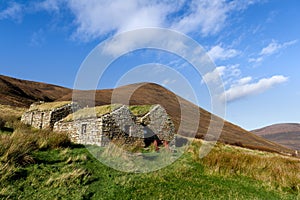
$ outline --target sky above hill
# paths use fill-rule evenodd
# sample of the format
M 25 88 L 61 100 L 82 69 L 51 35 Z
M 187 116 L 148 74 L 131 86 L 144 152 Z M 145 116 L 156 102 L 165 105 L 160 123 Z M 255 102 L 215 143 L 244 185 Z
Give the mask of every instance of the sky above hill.
M 202 77 L 207 82 L 214 81 L 214 73 L 219 74 L 222 78 L 227 99 L 226 110 L 226 119 L 249 130 L 274 123 L 291 122 L 300 122 L 300 107 L 299 103 L 300 95 L 300 28 L 298 20 L 300 19 L 300 1 L 296 0 L 285 1 L 281 0 L 201 0 L 197 1 L 185 0 L 174 1 L 162 0 L 152 0 L 148 1 L 136 0 L 125 1 L 121 0 L 109 1 L 96 0 L 84 1 L 77 0 L 13 1 L 0 0 L 0 74 L 23 79 L 51 83 L 72 88 L 78 71 L 81 64 L 89 53 L 101 42 L 113 35 L 141 28 L 151 27 L 168 28 L 186 34 L 201 45 L 216 65 L 215 71 Z M 158 71 L 159 76 L 155 76 L 166 88 L 180 87 L 181 82 L 172 78 L 167 71 L 159 71 L 160 65 L 166 65 L 184 75 L 196 89 L 199 105 L 211 111 L 211 100 L 203 79 L 196 77 L 188 64 L 178 57 L 163 52 L 145 51 L 141 50 L 123 56 L 113 63 L 111 69 L 106 72 L 106 76 L 99 84 L 99 89 L 115 87 L 123 74 L 137 66 L 146 66 L 144 73 L 150 76 L 144 77 L 144 81 L 152 81 L 151 72 Z M 133 78 L 122 82 L 129 83 L 139 80 Z M 182 96 L 189 99 L 188 95 L 178 92 Z M 151 65 L 147 63 L 156 63 Z

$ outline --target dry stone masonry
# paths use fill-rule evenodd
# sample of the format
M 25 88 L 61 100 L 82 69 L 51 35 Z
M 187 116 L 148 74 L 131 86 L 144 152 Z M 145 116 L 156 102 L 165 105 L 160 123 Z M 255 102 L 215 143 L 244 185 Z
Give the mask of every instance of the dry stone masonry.
M 102 146 L 106 146 L 111 141 L 116 141 L 127 144 L 134 144 L 142 147 L 147 146 L 154 142 L 155 140 L 161 142 L 171 142 L 174 138 L 175 127 L 171 119 L 163 107 L 156 105 L 151 106 L 147 112 L 141 116 L 136 116 L 130 111 L 130 107 L 123 105 L 113 108 L 108 112 L 95 116 L 87 115 L 73 119 L 75 115 L 81 111 L 76 103 L 67 102 L 50 110 L 48 106 L 43 106 L 49 109 L 39 109 L 41 108 L 40 104 L 34 104 L 22 117 L 22 121 L 27 124 L 29 124 L 36 128 L 50 128 L 57 132 L 67 132 L 69 135 L 72 142 L 82 144 L 88 144 Z M 79 111 L 72 114 L 72 110 Z
M 28 111 L 23 114 L 21 120 L 24 123 L 32 126 L 33 127 L 41 129 L 52 129 L 54 125 L 54 123 L 64 118 L 74 111 L 78 110 L 79 108 L 78 104 L 71 102 L 53 102 L 49 103 L 39 102 L 31 105 Z

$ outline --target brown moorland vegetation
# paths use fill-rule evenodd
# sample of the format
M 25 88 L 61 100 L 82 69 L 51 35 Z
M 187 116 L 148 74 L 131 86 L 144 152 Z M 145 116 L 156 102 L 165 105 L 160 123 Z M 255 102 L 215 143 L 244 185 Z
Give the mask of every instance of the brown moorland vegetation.
M 300 124 L 296 123 L 283 123 L 281 124 L 276 124 L 259 129 L 258 129 L 251 131 L 253 133 L 257 135 L 287 147 L 293 149 L 300 151 Z
M 207 111 L 176 95 L 174 93 L 159 85 L 151 83 L 144 83 L 128 85 L 115 89 L 109 89 L 94 91 L 73 91 L 70 89 L 43 83 L 38 83 L 30 81 L 24 81 L 4 76 L 0 76 L 0 103 L 11 105 L 25 106 L 29 107 L 32 102 L 40 100 L 49 101 L 71 101 L 74 94 L 79 98 L 75 99 L 83 106 L 89 105 L 91 106 L 95 105 L 99 106 L 113 103 L 117 103 L 135 105 L 142 105 L 161 104 L 172 118 L 177 128 L 179 127 L 181 120 L 181 108 L 185 108 L 187 117 L 184 121 L 187 126 L 178 134 L 189 136 L 194 134 L 189 128 L 192 123 L 199 123 L 198 129 L 196 132 L 196 138 L 204 138 L 207 132 L 210 122 L 215 123 L 220 123 L 224 122 L 224 124 L 220 138 L 217 140 L 223 143 L 236 145 L 254 149 L 259 149 L 267 151 L 292 154 L 294 151 L 282 146 L 264 139 L 237 126 L 220 118 L 216 117 Z M 195 115 L 196 110 L 200 115 L 200 120 L 196 122 L 193 120 L 198 118 Z M 114 94 L 114 102 L 112 102 L 112 94 Z M 95 98 L 87 98 L 90 96 Z M 132 93 L 130 97 L 127 96 Z

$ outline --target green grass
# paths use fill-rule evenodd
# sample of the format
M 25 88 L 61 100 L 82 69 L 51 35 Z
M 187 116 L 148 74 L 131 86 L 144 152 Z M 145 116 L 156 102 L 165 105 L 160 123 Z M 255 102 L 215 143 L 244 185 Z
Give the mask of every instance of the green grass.
M 43 150 L 35 150 L 30 154 L 35 162 L 25 165 L 16 167 L 12 167 L 2 176 L 0 184 L 0 199 L 295 199 L 300 198 L 298 192 L 284 191 L 275 188 L 261 181 L 241 175 L 224 176 L 219 174 L 211 174 L 209 167 L 204 164 L 200 161 L 195 160 L 194 155 L 192 151 L 187 152 L 179 159 L 171 165 L 158 171 L 143 174 L 129 173 L 121 172 L 108 167 L 101 163 L 92 156 L 87 149 L 80 145 L 64 148 L 50 148 Z
M 99 162 L 84 146 L 71 144 L 65 134 L 54 133 L 50 131 L 36 130 L 14 121 L 12 134 L 0 134 L 0 199 L 113 199 L 249 199 L 300 199 L 299 189 L 300 179 L 300 159 L 285 157 L 276 154 L 244 149 L 227 145 L 219 144 L 203 159 L 199 159 L 198 152 L 202 142 L 198 140 L 193 142 L 184 154 L 172 164 L 159 170 L 148 173 L 128 173 L 115 170 Z M 113 160 L 118 159 L 120 155 L 116 150 L 112 155 L 104 148 L 90 146 L 90 150 L 96 149 L 105 154 Z M 158 153 L 149 151 L 148 159 L 162 159 L 158 155 L 170 156 L 175 153 L 162 150 Z M 130 156 L 127 162 L 123 164 L 130 167 Z
M 205 172 L 205 167 L 199 163 L 195 162 L 187 155 L 166 168 L 153 172 L 145 174 L 139 174 L 119 172 L 104 165 L 98 161 L 83 147 L 76 148 L 58 149 L 43 151 L 37 151 L 33 155 L 36 162 L 33 164 L 13 169 L 10 175 L 6 179 L 1 181 L 0 198 L 7 199 L 297 199 L 297 195 L 292 193 L 286 193 L 273 189 L 262 183 L 246 177 L 240 176 L 226 177 L 215 175 L 210 175 Z
M 150 110 L 153 106 L 154 105 L 132 105 L 130 106 L 129 107 L 130 111 L 134 114 L 132 115 L 138 116 L 142 116 L 149 112 Z

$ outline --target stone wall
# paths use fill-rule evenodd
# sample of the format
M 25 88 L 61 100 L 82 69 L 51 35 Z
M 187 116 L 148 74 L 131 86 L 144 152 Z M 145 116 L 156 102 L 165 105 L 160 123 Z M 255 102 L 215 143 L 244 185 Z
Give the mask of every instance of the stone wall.
M 98 118 L 79 119 L 71 122 L 66 122 L 62 120 L 54 124 L 53 130 L 59 132 L 65 132 L 69 133 L 71 141 L 76 143 L 85 144 L 92 144 L 100 146 L 104 146 L 110 141 L 115 141 L 119 143 L 124 143 L 128 144 L 133 143 L 143 143 L 143 127 L 139 125 L 135 124 L 134 117 L 126 106 L 121 106 L 121 107 L 113 111 Z
M 45 111 L 38 110 L 34 110 L 25 112 L 22 116 L 21 121 L 26 124 L 30 125 L 33 127 L 41 129 L 48 129 L 46 128 L 52 129 L 54 125 L 54 123 L 64 118 L 68 115 L 74 111 L 78 110 L 79 108 L 78 104 L 75 103 L 71 103 L 55 109 L 51 110 L 43 110 Z M 34 104 L 30 107 L 33 108 L 35 104 Z
M 107 145 L 109 141 L 125 144 L 138 144 L 144 147 L 145 134 L 148 130 L 156 134 L 157 139 L 167 141 L 173 140 L 175 128 L 173 123 L 162 106 L 156 105 L 150 112 L 140 119 L 143 123 L 137 123 L 134 115 L 129 110 L 127 106 L 123 106 L 109 113 L 97 118 L 92 118 L 80 119 L 69 122 L 62 120 L 55 123 L 53 130 L 59 132 L 65 132 L 69 133 L 72 142 L 82 144 L 91 144 L 101 146 Z
M 60 132 L 67 132 L 72 142 L 80 144 L 90 144 L 94 145 L 103 146 L 107 145 L 109 141 L 102 133 L 102 128 L 101 130 L 102 123 L 102 119 L 100 118 L 88 118 L 90 119 L 85 119 L 77 120 L 69 122 L 64 122 L 63 120 L 55 123 L 54 126 L 53 131 Z
M 37 111 L 30 111 L 23 114 L 21 120 L 24 123 L 32 126 L 32 127 L 41 129 L 50 128 L 51 111 L 39 111 L 35 110 Z
M 144 116 L 140 119 L 140 122 L 153 132 L 158 138 L 160 140 L 166 141 L 170 141 L 174 139 L 174 138 L 175 127 L 171 119 L 163 107 L 159 105 L 156 105 Z
M 67 105 L 66 105 L 62 107 L 55 109 L 51 111 L 50 124 L 50 128 L 54 128 L 53 127 L 55 123 L 56 122 L 66 117 L 70 114 L 77 111 L 80 108 L 78 104 L 76 103 L 72 103 Z
M 127 106 L 121 106 L 121 107 L 102 117 L 102 130 L 103 134 L 111 140 L 117 141 L 120 143 L 130 144 L 131 143 L 138 143 L 142 144 L 143 142 L 143 127 L 135 123 L 135 118 L 129 110 Z

